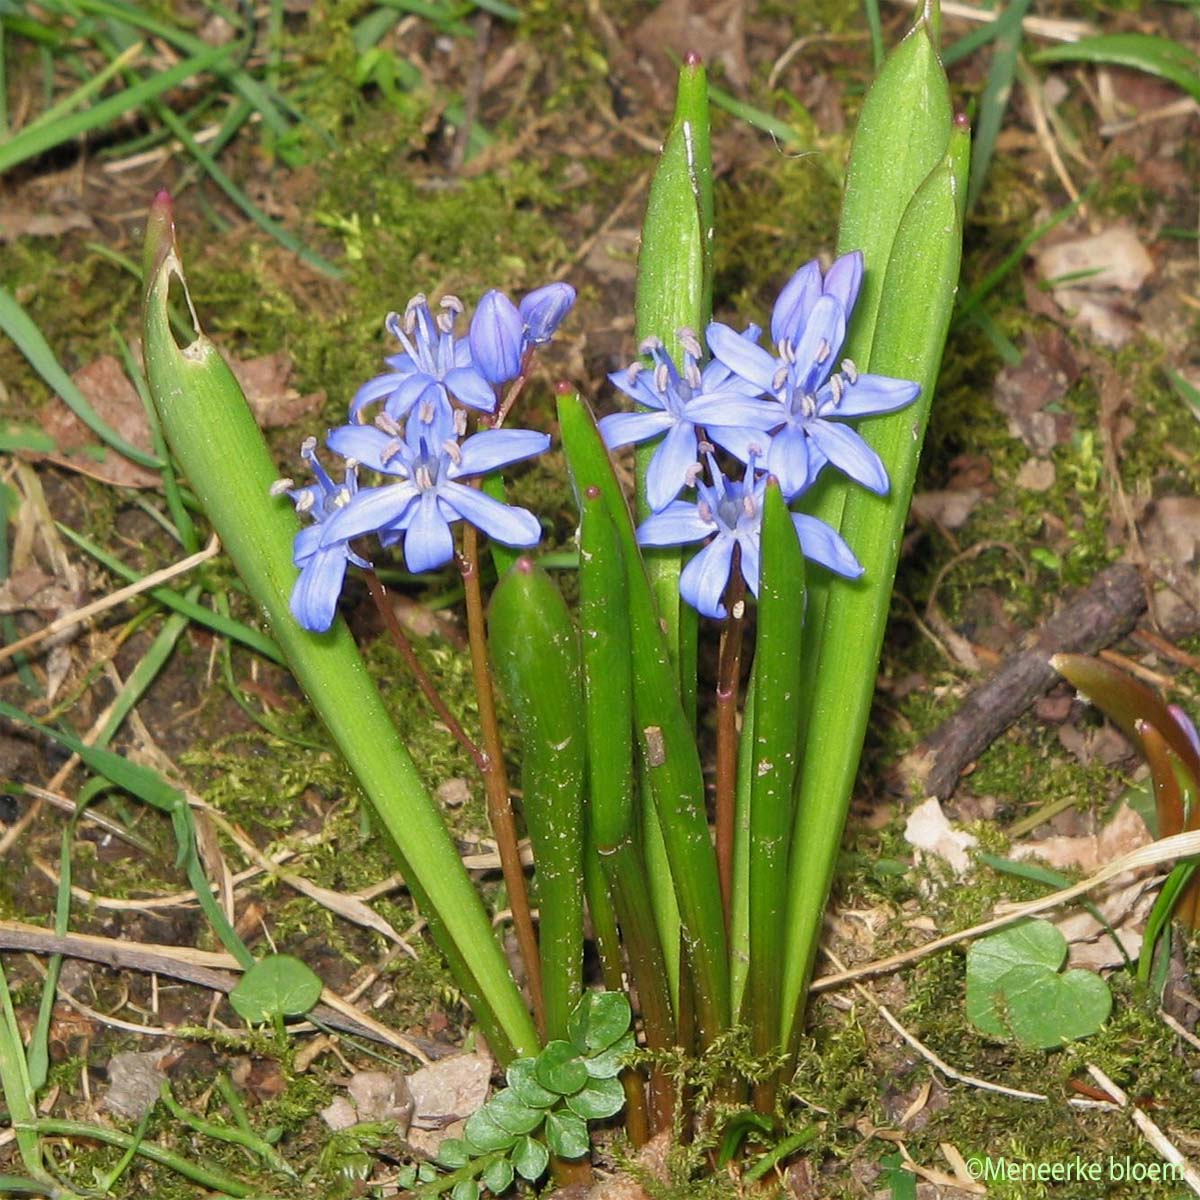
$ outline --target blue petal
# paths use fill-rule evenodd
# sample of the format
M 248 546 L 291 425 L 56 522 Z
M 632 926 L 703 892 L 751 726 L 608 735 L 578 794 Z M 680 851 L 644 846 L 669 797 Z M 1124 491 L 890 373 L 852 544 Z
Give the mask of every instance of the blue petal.
M 482 297 L 471 320 L 468 337 L 472 360 L 482 375 L 490 384 L 497 385 L 515 378 L 520 372 L 525 322 L 517 308 L 504 293 L 493 289 Z
M 529 342 L 535 345 L 549 341 L 559 325 L 569 312 L 575 301 L 576 293 L 572 286 L 563 282 L 557 282 L 536 289 L 525 296 L 518 307 L 526 328 L 526 335 Z
M 890 489 L 886 470 L 880 458 L 853 429 L 830 421 L 815 420 L 808 425 L 807 431 L 814 444 L 832 464 L 849 477 L 876 494 L 883 495 Z
M 698 451 L 695 427 L 688 422 L 678 422 L 669 431 L 654 453 L 647 469 L 645 478 L 646 498 L 652 510 L 659 511 L 671 502 L 685 485 L 687 471 L 697 461 Z
M 298 568 L 302 568 L 306 563 L 319 550 L 322 530 L 319 524 L 304 526 L 296 535 L 293 544 L 293 563 Z
M 541 537 L 541 527 L 536 515 L 523 508 L 506 505 L 473 488 L 451 482 L 440 485 L 440 498 L 449 503 L 458 514 L 497 541 L 509 546 L 526 547 L 536 545 Z
M 664 408 L 663 396 L 652 384 L 652 372 L 645 369 L 634 370 L 631 376 L 630 368 L 611 373 L 608 377 L 611 383 L 626 395 L 639 403 L 659 411 Z
M 607 448 L 612 449 L 646 440 L 659 435 L 674 424 L 674 416 L 664 412 L 637 413 L 614 413 L 598 421 L 598 428 Z
M 349 408 L 349 416 L 353 421 L 362 408 L 392 394 L 404 383 L 408 375 L 394 372 L 378 376 L 370 380 L 359 388 L 352 399 Z
M 815 475 L 811 464 L 808 439 L 803 430 L 795 425 L 787 425 L 771 439 L 765 464 L 766 470 L 778 480 L 783 496 L 790 500 L 808 487 Z
M 824 566 L 838 574 L 851 578 L 857 578 L 863 574 L 863 568 L 849 547 L 837 532 L 819 519 L 803 514 L 793 514 L 792 519 L 805 557 Z
M 455 397 L 463 404 L 474 409 L 490 413 L 495 410 L 496 398 L 492 386 L 479 370 L 471 365 L 452 367 L 444 376 L 445 385 Z
M 404 547 L 405 563 L 412 572 L 419 573 L 435 569 L 443 565 L 453 557 L 454 549 L 453 537 L 449 524 L 439 511 L 436 494 L 429 490 L 422 494 L 407 524 Z
M 731 568 L 734 539 L 731 535 L 720 535 L 688 561 L 680 575 L 680 591 L 686 601 L 704 615 L 718 619 L 726 617 L 726 610 L 721 600 L 728 583 Z
M 293 588 L 289 603 L 290 610 L 301 627 L 311 632 L 326 632 L 333 622 L 346 571 L 347 557 L 344 546 L 333 546 L 314 555 L 304 567 Z
M 827 294 L 821 296 L 814 305 L 808 321 L 795 347 L 794 376 L 797 390 L 802 394 L 813 394 L 832 371 L 845 336 L 845 316 L 840 301 Z
M 821 273 L 818 261 L 814 259 L 797 270 L 782 289 L 773 308 L 771 326 L 772 341 L 777 345 L 784 341 L 796 341 L 807 322 L 813 307 L 822 292 Z
M 405 517 L 407 508 L 420 493 L 413 483 L 406 481 L 374 488 L 364 488 L 344 507 L 321 524 L 322 546 L 327 547 L 339 541 L 345 541 L 390 526 Z
M 520 429 L 483 430 L 467 439 L 460 446 L 461 460 L 450 467 L 447 473 L 449 478 L 454 479 L 479 475 L 544 452 L 552 442 L 548 435 L 536 431 Z
M 752 453 L 761 463 L 771 442 L 770 436 L 762 431 L 741 426 L 731 427 L 712 425 L 705 425 L 705 432 L 709 440 L 724 448 L 740 461 L 747 464 Z
M 637 527 L 636 538 L 640 545 L 661 547 L 687 544 L 702 540 L 713 532 L 716 526 L 714 521 L 701 519 L 696 504 L 675 500 L 659 511 L 650 516 Z
M 773 381 L 778 365 L 777 360 L 765 350 L 738 334 L 728 326 L 713 321 L 706 329 L 707 341 L 713 355 L 736 374 L 752 383 L 765 392 L 773 392 Z
M 764 390 L 736 375 L 719 360 L 714 358 L 703 369 L 701 376 L 701 392 L 706 395 L 722 391 L 733 391 L 746 396 L 759 396 Z M 753 345 L 757 345 L 762 331 L 758 325 L 750 323 L 740 336 Z
M 397 422 L 405 420 L 414 409 L 419 409 L 424 403 L 449 405 L 444 389 L 434 377 L 424 372 L 415 373 L 403 382 L 386 401 L 385 410 L 388 416 Z
M 863 273 L 863 257 L 861 251 L 856 250 L 840 257 L 836 260 L 825 277 L 823 291 L 838 299 L 848 320 L 854 308 L 861 284 Z
M 890 413 L 906 406 L 916 399 L 920 392 L 920 387 L 917 383 L 879 375 L 864 374 L 857 376 L 855 384 L 846 384 L 836 405 L 832 404 L 833 394 L 828 385 L 821 390 L 819 410 L 821 416 L 852 418 Z
M 785 411 L 779 401 L 750 399 L 733 392 L 706 395 L 688 403 L 685 410 L 688 420 L 703 426 L 718 425 L 723 427 L 740 426 L 764 433 L 782 423 L 785 418 Z
M 760 579 L 760 560 L 761 524 L 751 533 L 744 533 L 736 536 L 740 551 L 740 567 L 742 575 L 752 595 L 757 599 Z
M 382 458 L 387 450 L 396 446 L 397 439 L 374 426 L 354 425 L 344 425 L 329 431 L 326 443 L 331 450 L 345 458 L 352 459 L 377 472 L 394 475 L 406 476 L 411 458 L 409 448 L 401 441 L 397 453 L 389 457 L 385 463 Z

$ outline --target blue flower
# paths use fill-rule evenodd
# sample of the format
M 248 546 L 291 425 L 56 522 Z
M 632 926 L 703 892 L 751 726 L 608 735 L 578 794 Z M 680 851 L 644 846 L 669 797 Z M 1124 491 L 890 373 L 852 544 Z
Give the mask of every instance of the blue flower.
M 754 480 L 755 468 L 752 460 L 742 481 L 729 481 L 708 456 L 711 485 L 695 480 L 699 498 L 696 504 L 676 500 L 642 522 L 637 531 L 638 543 L 647 546 L 670 546 L 693 543 L 715 535 L 685 566 L 680 576 L 680 591 L 685 600 L 705 616 L 724 619 L 727 611 L 721 600 L 730 579 L 735 545 L 740 553 L 740 570 L 753 596 L 758 594 L 762 516 L 767 476 Z M 843 576 L 858 578 L 864 570 L 841 536 L 822 521 L 807 515 L 793 513 L 791 518 L 805 556 Z
M 399 482 L 361 490 L 325 524 L 322 544 L 345 541 L 369 532 L 377 532 L 383 545 L 393 545 L 403 533 L 405 562 L 414 573 L 432 570 L 452 559 L 454 547 L 450 524 L 463 518 L 506 546 L 529 547 L 540 541 L 541 529 L 537 518 L 526 509 L 508 506 L 459 481 L 483 474 L 543 452 L 550 444 L 548 435 L 528 430 L 490 430 L 477 433 L 460 444 L 452 436 L 439 444 L 431 442 L 426 432 L 410 425 L 405 434 L 384 415 L 381 428 L 349 424 L 330 432 L 327 443 L 333 451 L 377 472 L 398 477 Z
M 725 325 L 712 323 L 706 332 L 713 354 L 734 373 L 774 399 L 776 416 L 764 468 L 779 479 L 784 496 L 791 499 L 806 489 L 828 461 L 870 491 L 885 495 L 890 484 L 883 463 L 861 436 L 841 421 L 893 412 L 917 399 L 919 384 L 880 375 L 860 374 L 851 360 L 843 360 L 837 373 L 833 369 L 845 337 L 847 316 L 857 296 L 861 273 L 861 256 L 851 255 L 840 258 L 823 280 L 815 263 L 800 269 L 781 293 L 772 315 L 772 331 L 777 340 L 777 358 Z M 712 438 L 744 462 L 761 449 L 761 440 L 737 430 L 731 437 L 713 430 Z
M 652 370 L 636 362 L 625 371 L 610 374 L 610 381 L 628 396 L 652 411 L 612 414 L 601 419 L 598 426 L 606 445 L 611 449 L 665 435 L 652 457 L 645 476 L 646 499 L 652 510 L 660 511 L 678 495 L 699 455 L 698 425 L 715 441 L 729 440 L 765 443 L 765 431 L 781 421 L 776 405 L 754 399 L 762 390 L 746 383 L 715 359 L 701 371 L 698 365 L 702 352 L 697 336 L 686 328 L 677 333 L 684 350 L 684 367 L 680 373 L 658 338 L 645 339 L 640 350 L 654 359 Z M 747 333 L 756 340 L 759 331 L 753 326 Z
M 345 539 L 322 542 L 329 520 L 354 498 L 357 492 L 357 477 L 355 465 L 348 465 L 343 485 L 335 484 L 316 458 L 314 438 L 308 438 L 302 445 L 301 454 L 315 475 L 316 483 L 300 488 L 292 488 L 292 480 L 279 480 L 271 489 L 273 495 L 288 494 L 294 502 L 298 513 L 312 517 L 315 523 L 304 528 L 296 535 L 293 548 L 293 563 L 301 570 L 290 597 L 290 609 L 301 627 L 312 632 L 324 632 L 332 625 L 348 562 L 368 570 L 371 564 L 354 553 Z
M 386 358 L 393 370 L 370 380 L 357 391 L 350 404 L 350 420 L 363 420 L 362 409 L 382 399 L 386 415 L 396 422 L 412 418 L 437 445 L 452 433 L 452 397 L 465 406 L 489 413 L 495 410 L 496 397 L 491 383 L 473 362 L 468 340 L 455 337 L 453 329 L 464 305 L 454 296 L 443 297 L 437 317 L 432 314 L 425 296 L 419 294 L 410 300 L 402 317 L 394 312 L 387 317 L 386 326 L 403 346 L 403 353 Z
M 558 326 L 574 304 L 576 290 L 567 283 L 552 283 L 529 293 L 517 307 L 503 292 L 494 289 L 483 296 L 472 318 L 469 333 L 469 342 L 474 365 L 491 384 L 498 385 L 516 378 L 521 372 L 525 356 L 533 347 L 549 341 Z

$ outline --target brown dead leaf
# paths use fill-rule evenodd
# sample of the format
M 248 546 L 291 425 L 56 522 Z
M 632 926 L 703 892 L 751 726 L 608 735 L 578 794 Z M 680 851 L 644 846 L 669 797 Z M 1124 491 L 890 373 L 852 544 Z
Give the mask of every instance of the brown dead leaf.
M 155 487 L 160 483 L 160 474 L 128 459 L 111 448 L 98 446 L 94 435 L 59 398 L 55 398 L 38 413 L 40 425 L 55 441 L 59 452 L 46 455 L 27 453 L 26 458 L 49 461 L 109 484 L 137 488 Z M 125 440 L 146 453 L 152 453 L 152 441 L 145 410 L 121 363 L 115 357 L 105 355 L 76 372 L 71 377 L 98 416 Z
M 945 861 L 957 875 L 964 875 L 972 866 L 966 850 L 978 842 L 975 837 L 964 831 L 953 829 L 936 797 L 930 797 L 911 812 L 905 830 L 905 840 L 921 854 L 930 854 Z
M 943 489 L 913 494 L 910 511 L 920 520 L 935 522 L 950 530 L 962 528 L 980 501 L 982 494 L 977 488 L 955 490 Z
M 1058 836 L 1023 842 L 1012 848 L 1011 855 L 1015 859 L 1039 858 L 1048 865 L 1061 869 L 1076 869 L 1086 876 L 1094 873 L 1103 865 L 1151 841 L 1150 833 L 1141 817 L 1127 805 L 1122 805 L 1111 821 L 1097 834 L 1069 837 Z
M 997 407 L 1008 419 L 1009 432 L 1020 439 L 1038 455 L 1045 456 L 1056 446 L 1070 440 L 1074 422 L 1069 413 L 1045 411 L 1060 402 L 1079 375 L 1078 365 L 1061 334 L 1027 339 L 1021 363 L 1001 370 L 995 384 L 994 400 Z
M 125 1120 L 138 1121 L 157 1104 L 161 1087 L 168 1077 L 159 1065 L 165 1053 L 160 1049 L 147 1052 L 122 1052 L 113 1056 L 108 1065 L 107 1072 L 110 1086 L 102 1101 L 103 1107 Z
M 633 45 L 640 48 L 640 59 L 661 88 L 674 79 L 677 68 L 667 49 L 682 53 L 695 50 L 706 63 L 718 62 L 724 67 L 727 78 L 739 90 L 749 81 L 744 28 L 745 0 L 731 0 L 709 5 L 694 4 L 692 0 L 664 0 L 638 26 L 630 39 Z
M 60 214 L 34 211 L 16 206 L 6 205 L 0 208 L 0 243 L 10 242 L 22 237 L 59 237 L 73 230 L 80 229 L 93 230 L 95 226 L 90 217 L 83 211 L 71 211 Z
M 1073 239 L 1045 247 L 1037 256 L 1037 267 L 1042 279 L 1050 283 L 1067 276 L 1078 276 L 1070 280 L 1070 289 L 1090 292 L 1111 290 L 1134 292 L 1140 289 L 1154 269 L 1154 262 L 1132 229 L 1117 226 L 1088 237 Z
M 1055 467 L 1050 459 L 1030 458 L 1023 463 L 1017 474 L 1015 481 L 1018 487 L 1039 493 L 1047 491 L 1054 486 L 1056 475 Z
M 408 1141 L 415 1151 L 434 1155 L 443 1140 L 461 1135 L 466 1118 L 479 1109 L 487 1099 L 493 1065 L 490 1056 L 482 1054 L 458 1054 L 442 1059 L 423 1067 L 409 1076 L 407 1081 L 414 1104 Z
M 290 356 L 283 350 L 246 361 L 229 360 L 231 369 L 242 388 L 259 425 L 265 429 L 286 427 L 319 410 L 325 402 L 324 391 L 303 395 L 288 384 L 294 367 Z
M 414 1102 L 406 1079 L 402 1074 L 378 1071 L 358 1071 L 352 1075 L 347 1085 L 348 1096 L 339 1096 L 321 1112 L 322 1118 L 330 1128 L 336 1131 L 348 1128 L 358 1123 L 389 1121 L 396 1124 L 401 1135 L 407 1132 L 413 1114 Z

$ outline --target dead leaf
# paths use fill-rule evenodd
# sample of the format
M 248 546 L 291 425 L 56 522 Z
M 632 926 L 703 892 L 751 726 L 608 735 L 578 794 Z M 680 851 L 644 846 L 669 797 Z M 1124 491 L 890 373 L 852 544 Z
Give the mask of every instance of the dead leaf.
M 92 431 L 59 399 L 55 398 L 38 413 L 41 427 L 55 440 L 59 452 L 44 455 L 28 452 L 23 456 L 33 460 L 46 460 L 115 486 L 146 488 L 157 486 L 161 480 L 159 473 L 133 462 L 109 447 L 99 446 Z M 148 454 L 152 452 L 152 441 L 145 410 L 121 363 L 114 356 L 102 356 L 73 374 L 72 379 L 99 417 L 126 441 Z
M 72 211 L 60 214 L 38 212 L 5 204 L 0 210 L 0 243 L 13 241 L 22 237 L 59 237 L 73 230 L 80 229 L 94 230 L 95 226 L 90 217 L 82 211 Z
M 358 1123 L 388 1121 L 395 1122 L 401 1135 L 407 1132 L 414 1108 L 414 1102 L 406 1079 L 402 1074 L 378 1071 L 359 1071 L 352 1075 L 347 1086 L 348 1097 L 338 1096 L 321 1114 L 327 1125 L 335 1131 L 348 1128 Z
M 994 401 L 997 407 L 1008 419 L 1009 432 L 1020 439 L 1039 456 L 1045 456 L 1056 446 L 1070 440 L 1074 422 L 1067 412 L 1046 411 L 1060 402 L 1079 374 L 1078 364 L 1071 353 L 1051 336 L 1026 339 L 1021 362 L 1015 366 L 1002 369 L 995 382 Z
M 102 1101 L 103 1106 L 121 1119 L 137 1122 L 157 1103 L 162 1085 L 168 1077 L 158 1066 L 165 1056 L 162 1049 L 146 1052 L 122 1052 L 113 1056 L 108 1065 L 107 1072 L 110 1086 Z
M 1150 833 L 1141 817 L 1127 805 L 1122 805 L 1111 821 L 1097 834 L 1074 837 L 1058 836 L 1023 842 L 1012 848 L 1010 856 L 1017 859 L 1038 858 L 1053 867 L 1061 869 L 1077 869 L 1086 876 L 1094 873 L 1103 865 L 1151 841 Z
M 931 854 L 949 864 L 956 875 L 964 875 L 972 866 L 966 850 L 977 843 L 977 839 L 964 831 L 953 829 L 936 797 L 931 797 L 914 809 L 910 815 L 905 830 L 905 840 L 917 850 L 919 855 L 923 853 Z
M 1018 487 L 1040 493 L 1049 490 L 1055 484 L 1056 474 L 1053 462 L 1048 459 L 1030 458 L 1025 461 L 1018 471 L 1015 481 Z
M 230 367 L 243 390 L 258 423 L 263 428 L 282 428 L 296 423 L 305 417 L 320 410 L 326 399 L 324 391 L 303 395 L 288 384 L 294 367 L 290 356 L 283 350 L 246 361 L 229 360 Z
M 966 522 L 982 497 L 981 491 L 975 487 L 955 490 L 945 489 L 913 494 L 911 508 L 914 515 L 921 520 L 932 521 L 950 530 L 961 528 Z
M 461 1135 L 466 1119 L 487 1101 L 493 1064 L 490 1056 L 479 1054 L 460 1054 L 450 1056 L 421 1068 L 408 1077 L 408 1085 L 415 1104 L 407 1140 L 415 1151 L 434 1155 L 443 1140 Z
M 750 76 L 746 55 L 744 21 L 746 0 L 726 0 L 722 3 L 704 5 L 694 4 L 692 0 L 665 0 L 638 24 L 630 39 L 649 68 L 647 72 L 661 88 L 673 80 L 678 68 L 667 49 L 697 52 L 706 63 L 719 62 L 724 68 L 727 79 L 738 89 L 744 87 Z
M 1073 276 L 1069 285 L 1072 290 L 1093 291 L 1113 289 L 1129 292 L 1138 291 L 1155 268 L 1153 261 L 1133 230 L 1122 227 L 1112 227 L 1093 236 L 1069 240 L 1045 247 L 1037 256 L 1037 267 L 1042 279 L 1050 283 L 1067 276 Z

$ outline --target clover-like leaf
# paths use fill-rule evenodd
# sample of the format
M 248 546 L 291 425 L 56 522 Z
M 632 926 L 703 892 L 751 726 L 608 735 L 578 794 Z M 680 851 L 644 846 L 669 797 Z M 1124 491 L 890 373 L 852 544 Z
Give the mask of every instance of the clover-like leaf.
M 594 1078 L 580 1091 L 568 1097 L 566 1101 L 567 1107 L 578 1116 L 586 1120 L 602 1119 L 615 1115 L 624 1106 L 625 1096 L 623 1087 L 616 1078 Z
M 559 1157 L 569 1159 L 578 1158 L 587 1155 L 590 1144 L 586 1124 L 580 1117 L 568 1112 L 552 1112 L 547 1115 L 545 1135 L 550 1148 Z
M 276 954 L 265 957 L 249 968 L 229 994 L 230 1001 L 236 1012 L 246 1021 L 257 1024 L 279 1017 L 297 1016 L 307 1012 L 318 1002 L 323 986 L 319 977 L 303 962 L 291 955 Z
M 455 1170 L 465 1166 L 471 1159 L 471 1149 L 463 1139 L 451 1137 L 443 1140 L 438 1147 L 435 1157 L 437 1163 L 449 1170 Z
M 557 1102 L 559 1094 L 543 1087 L 535 1077 L 536 1060 L 531 1057 L 518 1058 L 510 1064 L 506 1072 L 506 1078 L 510 1088 L 515 1092 L 522 1102 L 531 1107 L 541 1109 L 549 1108 Z
M 478 1153 L 484 1153 L 495 1150 L 508 1149 L 516 1140 L 516 1135 L 505 1129 L 491 1118 L 486 1106 L 473 1114 L 467 1120 L 464 1131 L 467 1143 Z
M 527 1106 L 512 1088 L 506 1088 L 494 1096 L 485 1106 L 485 1110 L 490 1118 L 496 1123 L 513 1134 L 520 1135 L 531 1133 L 540 1125 L 545 1115 L 544 1109 Z
M 549 1152 L 543 1143 L 533 1137 L 527 1136 L 520 1139 L 513 1148 L 511 1159 L 518 1175 L 531 1182 L 535 1181 L 543 1175 L 549 1165 Z
M 967 1016 L 984 1035 L 1001 1040 L 1011 1037 L 1029 1048 L 1051 1049 L 1095 1033 L 1111 1013 L 1111 994 L 1105 981 L 1092 972 L 1076 969 L 1059 973 L 1068 951 L 1064 936 L 1047 921 L 1027 921 L 972 944 L 967 957 Z
M 629 1001 L 621 992 L 586 992 L 570 1015 L 567 1027 L 568 1037 L 582 1054 L 596 1054 L 610 1047 L 629 1030 L 632 1017 Z
M 483 1172 L 481 1178 L 484 1185 L 489 1191 L 498 1196 L 510 1187 L 514 1179 L 514 1168 L 512 1163 L 506 1158 L 494 1160 Z
M 479 1183 L 473 1179 L 467 1179 L 457 1182 L 451 1192 L 451 1200 L 479 1200 L 481 1193 Z
M 570 1041 L 554 1040 L 548 1043 L 536 1058 L 534 1072 L 537 1082 L 547 1089 L 560 1095 L 569 1095 L 583 1087 L 589 1077 L 586 1065 L 578 1050 Z
M 636 1049 L 634 1034 L 629 1032 L 600 1053 L 585 1058 L 584 1062 L 589 1076 L 595 1079 L 604 1079 L 616 1077 L 623 1067 L 625 1058 Z

